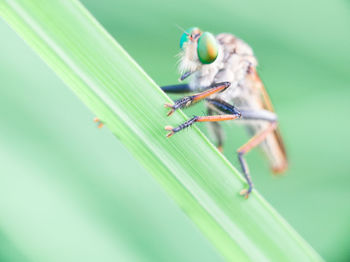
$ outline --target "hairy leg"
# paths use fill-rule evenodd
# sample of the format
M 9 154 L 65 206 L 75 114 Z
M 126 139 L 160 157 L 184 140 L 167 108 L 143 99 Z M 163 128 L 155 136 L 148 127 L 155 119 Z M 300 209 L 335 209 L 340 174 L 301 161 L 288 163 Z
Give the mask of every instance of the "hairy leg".
M 168 117 L 178 109 L 191 106 L 195 103 L 200 101 L 218 92 L 222 92 L 230 86 L 230 82 L 221 82 L 223 83 L 218 83 L 214 84 L 205 91 L 191 96 L 187 96 L 177 100 L 172 104 L 166 103 L 164 106 L 171 109 L 168 114 Z

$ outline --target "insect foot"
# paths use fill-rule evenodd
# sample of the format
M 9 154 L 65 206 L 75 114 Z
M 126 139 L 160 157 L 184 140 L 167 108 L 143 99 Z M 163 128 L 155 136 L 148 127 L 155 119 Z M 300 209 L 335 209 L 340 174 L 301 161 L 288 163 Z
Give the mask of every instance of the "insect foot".
M 166 136 L 169 138 L 170 137 L 175 133 L 173 130 L 174 128 L 171 126 L 165 126 L 165 130 L 170 131 Z
M 248 188 L 250 189 L 243 189 L 240 191 L 240 195 L 244 196 L 245 199 L 248 199 L 250 194 L 252 190 L 252 188 Z
M 194 116 L 189 120 L 185 122 L 177 127 L 173 128 L 172 126 L 165 126 L 165 130 L 170 131 L 170 132 L 165 136 L 170 137 L 174 134 L 184 129 L 189 127 L 200 119 L 200 117 L 196 116 Z
M 167 108 L 171 108 L 172 109 L 168 112 L 167 116 L 168 116 L 172 115 L 175 111 L 175 109 L 174 109 L 172 104 L 168 103 L 167 103 L 163 105 L 165 106 L 163 107 Z
M 94 122 L 98 123 L 98 128 L 101 128 L 105 125 L 103 123 L 99 118 L 95 117 L 94 120 Z
M 191 104 L 193 100 L 193 96 L 188 96 L 183 98 L 182 98 L 175 101 L 174 105 L 167 103 L 164 106 L 167 108 L 171 108 L 171 109 L 167 115 L 169 116 L 173 114 L 177 109 L 187 107 Z
M 217 148 L 221 154 L 222 152 L 223 154 L 223 147 L 224 146 L 221 145 L 217 146 Z

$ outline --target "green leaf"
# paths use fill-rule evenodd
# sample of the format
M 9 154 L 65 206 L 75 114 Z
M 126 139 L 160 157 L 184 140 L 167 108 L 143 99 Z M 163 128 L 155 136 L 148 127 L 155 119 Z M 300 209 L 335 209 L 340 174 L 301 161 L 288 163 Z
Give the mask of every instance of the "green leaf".
M 188 118 L 181 112 L 177 112 L 170 118 L 166 117 L 166 110 L 162 105 L 170 100 L 125 51 L 99 24 L 80 3 L 74 0 L 62 0 L 12 1 L 0 1 L 0 14 L 12 27 L 42 58 L 126 146 L 172 197 L 228 261 L 318 261 L 322 260 L 316 252 L 294 231 L 272 207 L 255 191 L 248 200 L 244 200 L 238 193 L 245 185 L 244 180 L 226 159 L 216 149 L 196 127 L 175 135 L 170 140 L 165 137 L 164 125 L 178 125 Z M 149 208 L 154 208 L 151 202 Z

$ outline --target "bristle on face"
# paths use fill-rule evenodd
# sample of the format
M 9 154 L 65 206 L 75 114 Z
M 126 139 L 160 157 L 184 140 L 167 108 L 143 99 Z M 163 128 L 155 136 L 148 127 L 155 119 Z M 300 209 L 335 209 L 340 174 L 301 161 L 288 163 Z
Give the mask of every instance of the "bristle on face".
M 185 73 L 186 72 L 192 72 L 196 71 L 199 67 L 201 65 L 197 55 L 197 42 L 195 41 L 189 41 L 185 43 L 184 42 L 184 46 L 181 50 L 178 56 L 179 56 L 179 66 L 178 64 L 179 71 L 181 75 Z

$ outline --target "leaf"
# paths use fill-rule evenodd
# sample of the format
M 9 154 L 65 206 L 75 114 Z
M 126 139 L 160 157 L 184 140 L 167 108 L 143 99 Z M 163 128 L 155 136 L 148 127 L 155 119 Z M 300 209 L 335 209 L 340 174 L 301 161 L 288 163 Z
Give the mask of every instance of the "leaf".
M 272 207 L 255 191 L 248 200 L 244 200 L 238 193 L 245 185 L 244 180 L 224 157 L 216 149 L 198 129 L 194 127 L 169 139 L 165 137 L 164 125 L 178 125 L 188 118 L 181 112 L 177 112 L 170 118 L 166 117 L 166 110 L 162 105 L 170 100 L 125 51 L 101 26 L 80 3 L 74 0 L 53 0 L 21 1 L 9 0 L 0 2 L 0 14 L 12 27 L 42 58 L 125 145 L 172 197 L 228 261 L 318 261 L 322 260 L 316 252 L 294 231 Z M 149 202 L 149 208 L 154 208 Z

